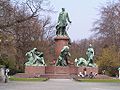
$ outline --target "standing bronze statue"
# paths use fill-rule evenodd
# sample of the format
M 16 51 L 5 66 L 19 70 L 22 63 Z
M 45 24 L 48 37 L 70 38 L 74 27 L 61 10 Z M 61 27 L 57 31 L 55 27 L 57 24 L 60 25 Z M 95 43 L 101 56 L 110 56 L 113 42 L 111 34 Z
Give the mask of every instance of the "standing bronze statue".
M 62 8 L 62 12 L 59 13 L 58 22 L 56 28 L 57 32 L 56 30 L 56 35 L 59 35 L 68 36 L 67 31 L 66 33 L 66 28 L 68 24 L 68 22 L 71 23 L 70 18 L 69 20 L 69 16 L 67 12 L 65 12 L 65 8 Z
M 94 67 L 98 67 L 97 66 L 94 62 L 94 50 L 91 44 L 90 44 L 88 49 L 87 50 L 86 54 L 87 56 L 87 60 L 81 57 L 82 58 L 77 59 L 76 57 L 75 62 L 75 63 L 77 67 L 82 66 Z
M 90 44 L 88 49 L 87 50 L 86 54 L 87 56 L 87 61 L 89 66 L 92 66 L 94 63 L 93 58 L 94 60 L 94 50 L 91 44 Z

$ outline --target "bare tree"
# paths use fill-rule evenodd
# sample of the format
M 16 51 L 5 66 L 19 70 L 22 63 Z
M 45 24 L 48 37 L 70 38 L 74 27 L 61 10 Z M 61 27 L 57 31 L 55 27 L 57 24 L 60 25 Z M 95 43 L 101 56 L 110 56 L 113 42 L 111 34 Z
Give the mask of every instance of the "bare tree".
M 95 22 L 95 26 L 93 27 L 96 27 L 92 30 L 97 34 L 94 35 L 98 36 L 94 38 L 95 42 L 94 43 L 96 48 L 97 54 L 96 52 L 97 56 L 96 59 L 99 66 L 103 69 L 105 67 L 108 72 L 113 75 L 114 74 L 112 69 L 113 67 L 117 68 L 120 64 L 119 65 L 120 59 L 119 55 L 120 49 L 120 0 L 116 1 L 118 2 L 110 2 L 108 3 L 99 10 L 101 10 L 100 13 L 101 17 Z
M 109 44 L 114 45 L 120 46 L 119 39 L 120 41 L 120 1 L 116 2 L 118 3 L 111 2 L 113 3 L 108 3 L 107 5 L 102 7 L 101 10 L 101 17 L 97 22 L 96 20 L 95 27 L 94 31 L 97 31 L 97 35 L 101 37 L 105 40 L 106 44 L 111 45 Z
M 6 51 L 6 54 L 9 54 L 8 49 L 7 51 L 6 47 L 12 46 L 15 52 L 13 53 L 15 58 L 16 58 L 16 63 L 18 68 L 23 69 L 24 64 L 25 60 L 25 53 L 31 49 L 35 47 L 36 47 L 40 50 L 44 52 L 45 52 L 47 58 L 49 56 L 49 48 L 48 48 L 50 43 L 48 40 L 52 38 L 54 34 L 53 31 L 54 33 L 53 29 L 54 25 L 51 24 L 51 20 L 49 16 L 45 17 L 43 17 L 43 13 L 41 12 L 46 11 L 48 12 L 52 11 L 48 8 L 49 6 L 49 2 L 46 2 L 49 0 L 24 0 L 26 1 L 21 3 L 19 2 L 15 2 L 15 4 L 10 2 L 11 1 L 5 0 L 0 0 L 0 5 L 2 12 L 0 16 L 0 21 L 1 19 L 0 26 L 0 40 L 2 44 L 1 46 L 5 48 L 0 51 L 2 52 L 3 50 Z M 42 13 L 42 17 L 40 14 L 38 13 Z M 47 50 L 48 52 L 46 52 Z

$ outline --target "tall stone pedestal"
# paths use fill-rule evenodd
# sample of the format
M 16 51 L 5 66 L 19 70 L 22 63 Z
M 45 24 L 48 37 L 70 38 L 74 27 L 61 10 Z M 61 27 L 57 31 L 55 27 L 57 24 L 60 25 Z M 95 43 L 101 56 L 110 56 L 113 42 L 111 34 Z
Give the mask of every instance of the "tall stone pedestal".
M 56 60 L 60 54 L 61 51 L 64 46 L 68 46 L 69 38 L 66 36 L 57 36 L 54 38 L 55 42 L 55 50 L 56 58 L 55 56 Z

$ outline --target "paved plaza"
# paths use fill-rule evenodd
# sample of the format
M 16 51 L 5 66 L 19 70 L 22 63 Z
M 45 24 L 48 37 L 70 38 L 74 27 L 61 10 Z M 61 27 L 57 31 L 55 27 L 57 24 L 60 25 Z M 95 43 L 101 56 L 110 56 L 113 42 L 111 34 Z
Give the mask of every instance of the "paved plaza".
M 30 82 L 24 81 L 26 82 L 20 81 L 9 81 L 9 83 L 0 83 L 0 90 L 120 90 L 120 83 L 98 83 L 82 82 L 78 82 L 71 79 L 51 79 L 45 82 Z

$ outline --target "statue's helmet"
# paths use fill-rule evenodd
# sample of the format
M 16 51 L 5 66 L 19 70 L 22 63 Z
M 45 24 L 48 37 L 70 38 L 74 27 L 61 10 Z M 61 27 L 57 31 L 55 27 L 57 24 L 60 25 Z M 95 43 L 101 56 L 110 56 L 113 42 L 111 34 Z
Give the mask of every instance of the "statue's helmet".
M 65 8 L 62 8 L 62 11 L 65 11 Z
M 77 57 L 74 62 L 78 62 L 78 61 Z
M 64 46 L 63 49 L 69 50 L 69 47 L 68 46 Z
M 38 50 L 36 49 L 38 48 L 33 48 L 34 51 Z
M 60 51 L 62 52 L 70 49 L 69 48 L 68 46 L 64 46 L 62 50 Z
M 92 44 L 90 44 L 89 47 L 92 47 Z

